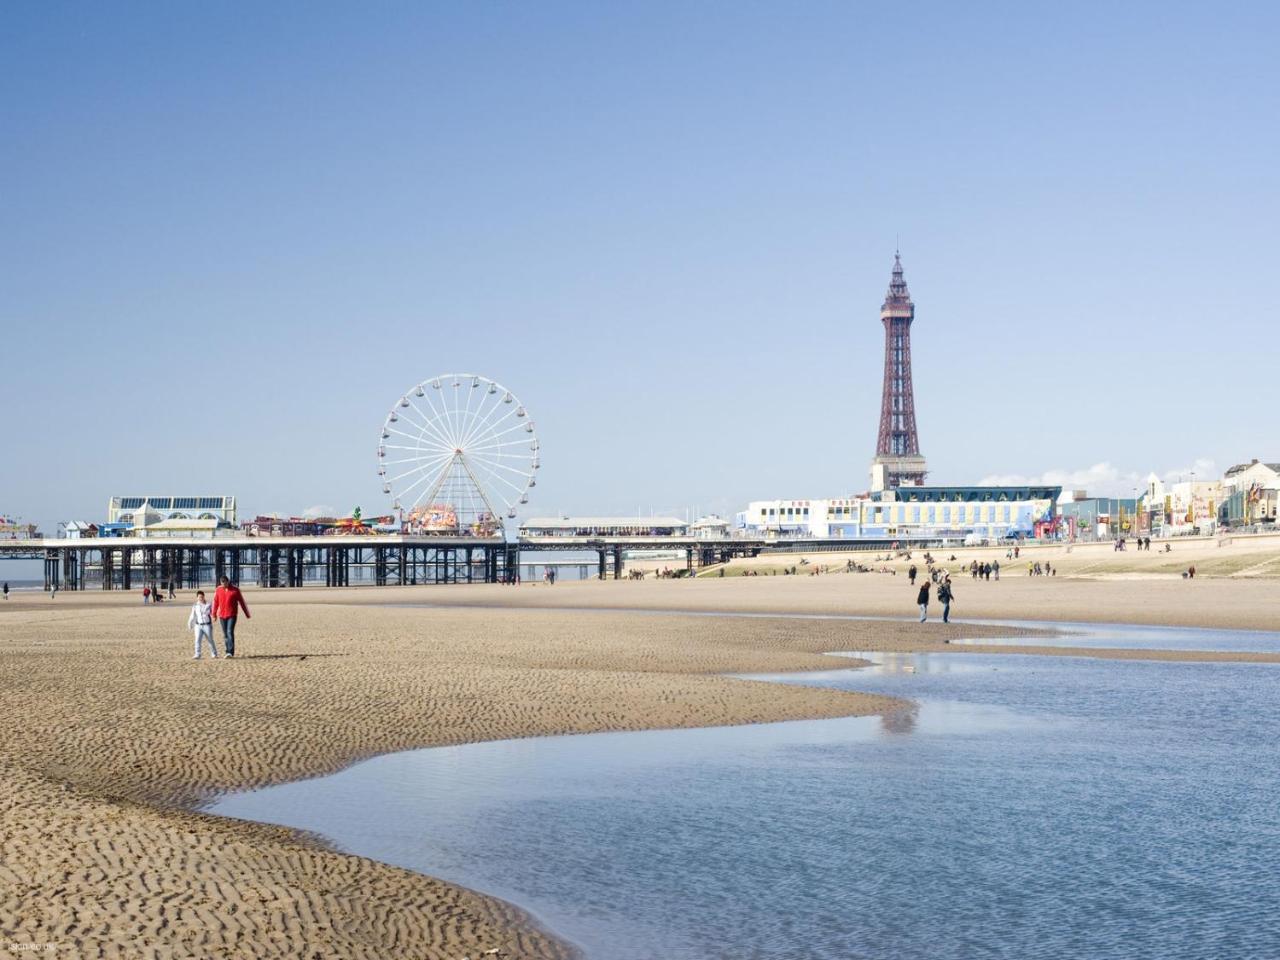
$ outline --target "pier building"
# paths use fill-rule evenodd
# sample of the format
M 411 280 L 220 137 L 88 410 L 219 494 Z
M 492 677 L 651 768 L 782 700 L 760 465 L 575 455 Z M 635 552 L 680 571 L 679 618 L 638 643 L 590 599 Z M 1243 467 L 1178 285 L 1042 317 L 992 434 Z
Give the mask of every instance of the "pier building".
M 216 520 L 220 525 L 236 526 L 236 499 L 231 496 L 112 496 L 109 501 L 107 511 L 107 524 L 135 526 L 170 520 Z
M 521 524 L 519 530 L 520 537 L 524 539 L 538 539 L 608 537 L 620 537 L 637 538 L 683 536 L 688 532 L 689 524 L 682 520 L 672 517 L 587 517 L 531 518 Z

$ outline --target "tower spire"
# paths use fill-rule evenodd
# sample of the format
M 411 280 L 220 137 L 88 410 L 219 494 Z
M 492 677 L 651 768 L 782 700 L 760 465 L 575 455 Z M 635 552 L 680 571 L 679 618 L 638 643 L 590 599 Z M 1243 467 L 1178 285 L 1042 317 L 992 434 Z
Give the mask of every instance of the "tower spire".
M 906 282 L 899 252 L 895 252 L 894 264 L 892 269 L 890 283 L 884 306 L 889 306 L 891 302 L 897 304 L 904 304 L 913 310 Z

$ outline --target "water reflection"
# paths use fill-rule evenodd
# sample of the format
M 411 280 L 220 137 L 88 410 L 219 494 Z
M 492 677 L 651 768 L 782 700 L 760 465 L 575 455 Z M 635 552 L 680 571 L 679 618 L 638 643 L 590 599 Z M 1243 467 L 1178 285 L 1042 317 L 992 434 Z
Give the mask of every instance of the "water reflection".
M 327 778 L 226 798 L 213 812 L 286 823 L 328 835 L 346 849 L 459 882 L 516 901 L 598 960 L 725 960 L 729 958 L 959 960 L 974 958 L 1141 960 L 1280 956 L 1280 815 L 1274 797 L 1274 771 L 1280 767 L 1280 671 L 1272 665 L 1153 663 L 988 655 L 876 655 L 869 669 L 828 671 L 785 680 L 912 698 L 918 706 L 884 716 L 701 730 L 543 738 L 410 752 L 374 759 Z
M 917 726 L 919 707 L 912 706 L 886 712 L 881 718 L 881 729 L 885 734 L 902 736 L 914 733 Z

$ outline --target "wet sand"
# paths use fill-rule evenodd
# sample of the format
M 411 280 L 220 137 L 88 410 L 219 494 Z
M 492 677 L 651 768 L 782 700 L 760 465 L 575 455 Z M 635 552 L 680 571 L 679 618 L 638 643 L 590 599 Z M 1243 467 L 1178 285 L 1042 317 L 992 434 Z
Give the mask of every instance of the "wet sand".
M 189 594 L 173 604 L 143 607 L 136 594 L 20 595 L 0 607 L 0 717 L 6 730 L 0 760 L 0 938 L 12 945 L 55 944 L 60 955 L 187 957 L 456 957 L 496 948 L 518 957 L 563 957 L 571 952 L 509 904 L 419 875 L 347 855 L 286 830 L 204 816 L 198 804 L 213 793 L 330 772 L 368 755 L 415 747 L 547 734 L 727 724 L 878 713 L 901 706 L 887 697 L 727 678 L 718 674 L 832 669 L 824 650 L 877 650 L 1023 653 L 1154 658 L 1280 660 L 1278 655 L 946 645 L 948 639 L 991 636 L 990 627 L 896 621 L 796 620 L 629 614 L 606 609 L 561 611 L 537 606 L 911 614 L 913 608 L 904 577 L 834 574 L 827 577 L 389 589 L 246 592 L 255 617 L 241 624 L 238 659 L 194 662 L 185 625 Z M 1068 582 L 984 583 L 992 616 L 1049 618 L 1045 605 L 1022 609 L 1040 585 L 1056 591 Z M 1270 626 L 1275 604 L 1239 608 L 1240 626 Z M 1052 607 L 1084 620 L 1072 591 Z M 1094 585 L 1085 595 L 1095 614 L 1111 609 Z M 980 586 L 960 583 L 957 607 Z M 445 607 L 395 606 L 427 602 Z
M 953 619 L 1120 623 L 1241 629 L 1280 630 L 1280 582 L 1273 578 L 1147 577 L 1120 575 L 1097 578 L 1027 576 L 1025 562 L 1010 568 L 1003 560 L 1000 581 L 974 581 L 967 573 L 953 577 L 956 599 L 952 609 Z M 827 614 L 906 618 L 919 615 L 915 603 L 918 588 L 908 584 L 906 560 L 884 564 L 898 573 L 843 573 L 844 561 L 812 554 L 810 566 L 799 566 L 799 576 L 701 577 L 691 580 L 580 582 L 526 585 L 517 590 L 503 586 L 474 585 L 466 590 L 432 593 L 430 603 L 553 607 Z M 826 563 L 834 572 L 810 577 L 807 572 Z M 777 557 L 746 562 L 767 567 L 781 564 Z M 356 602 L 374 602 L 368 591 L 362 591 Z M 800 559 L 786 556 L 787 566 L 798 565 Z M 932 615 L 941 615 L 935 601 Z

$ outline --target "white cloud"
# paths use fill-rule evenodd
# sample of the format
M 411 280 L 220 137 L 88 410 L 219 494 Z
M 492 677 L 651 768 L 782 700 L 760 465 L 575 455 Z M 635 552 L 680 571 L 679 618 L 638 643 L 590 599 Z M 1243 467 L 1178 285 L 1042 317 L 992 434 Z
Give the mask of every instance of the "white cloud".
M 1197 458 L 1188 466 L 1181 466 L 1161 472 L 1161 479 L 1166 483 L 1173 483 L 1190 480 L 1193 474 L 1198 480 L 1217 479 L 1221 477 L 1221 472 L 1213 459 L 1206 458 Z
M 301 516 L 305 518 L 330 517 L 336 516 L 336 511 L 334 507 L 327 505 L 312 505 L 303 510 Z
M 979 481 L 983 485 L 1060 485 L 1066 490 L 1086 489 L 1090 496 L 1132 496 L 1134 489 L 1144 490 L 1150 471 L 1139 472 L 1122 470 L 1107 460 L 1082 468 L 1069 469 L 1061 468 L 1050 469 L 1038 475 L 1004 474 L 990 474 Z M 1211 479 L 1220 477 L 1220 472 L 1212 458 L 1198 458 L 1189 466 L 1183 466 L 1157 472 L 1166 483 L 1190 480 L 1192 473 L 1199 479 Z

